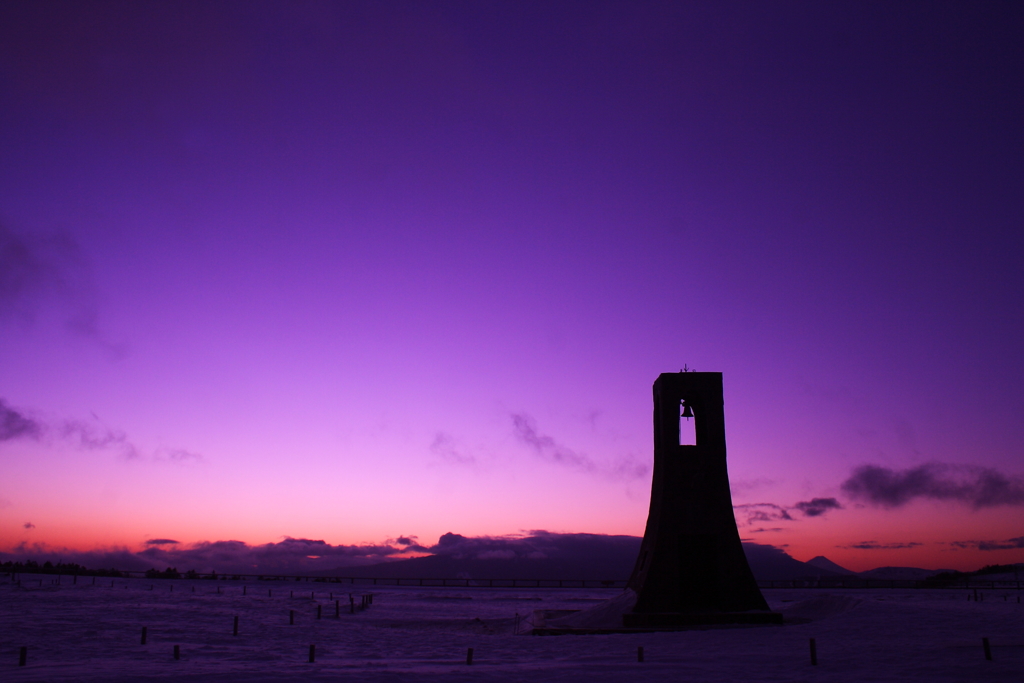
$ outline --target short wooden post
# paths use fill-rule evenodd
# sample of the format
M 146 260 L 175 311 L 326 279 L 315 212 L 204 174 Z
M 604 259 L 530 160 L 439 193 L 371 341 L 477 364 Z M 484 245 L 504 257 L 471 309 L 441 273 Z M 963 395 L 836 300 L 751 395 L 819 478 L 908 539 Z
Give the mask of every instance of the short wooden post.
M 985 659 L 992 662 L 992 657 L 990 645 L 988 637 L 983 637 L 982 641 Z
M 243 586 L 243 596 L 247 595 L 247 586 Z
M 817 657 L 816 648 L 816 642 L 814 638 L 809 638 L 811 665 L 818 665 Z
M 314 663 L 315 661 L 315 644 L 311 644 L 309 648 L 309 663 Z
M 23 646 L 20 648 L 19 659 L 19 666 L 25 666 L 27 663 L 27 646 Z
M 294 625 L 294 610 L 289 610 L 289 623 L 290 625 Z
M 290 598 L 294 598 L 294 590 L 290 591 Z
M 638 646 L 637 651 L 637 661 L 640 662 L 644 662 L 644 647 L 642 646 Z
M 268 598 L 271 597 L 272 597 L 272 590 L 269 590 L 268 588 Z
M 473 648 L 468 648 L 467 651 L 466 664 L 468 665 L 472 665 L 473 661 Z
M 170 592 L 173 592 L 174 586 L 172 585 L 174 584 L 170 585 Z
M 336 618 L 340 618 L 340 600 L 335 600 L 336 610 Z
M 174 660 L 180 660 L 180 646 L 178 645 L 174 645 L 173 648 L 173 656 Z
M 349 593 L 350 605 L 350 613 L 354 614 L 355 612 L 355 607 L 354 598 L 351 593 L 350 595 Z
M 319 621 L 322 617 L 322 605 L 318 605 L 317 608 L 317 618 Z
M 147 627 L 142 627 L 141 636 L 141 644 L 144 645 L 147 643 Z
M 238 616 L 234 616 L 233 621 L 233 635 L 237 637 L 238 633 L 239 618 Z
M 191 592 L 195 593 L 195 586 L 192 586 L 191 588 Z

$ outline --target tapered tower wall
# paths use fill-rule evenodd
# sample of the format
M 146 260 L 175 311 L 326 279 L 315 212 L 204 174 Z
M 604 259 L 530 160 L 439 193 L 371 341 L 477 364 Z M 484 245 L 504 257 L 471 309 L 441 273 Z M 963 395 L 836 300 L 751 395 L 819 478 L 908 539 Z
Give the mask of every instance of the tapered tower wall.
M 727 468 L 722 374 L 710 372 L 685 372 L 660 374 L 654 385 L 654 465 L 650 511 L 640 552 L 628 585 L 638 596 L 633 613 L 625 615 L 626 626 L 671 625 L 676 622 L 710 623 L 746 620 L 725 618 L 728 613 L 769 610 L 746 560 L 733 513 Z M 680 445 L 680 413 L 685 403 L 692 411 L 697 445 Z M 769 613 L 762 621 L 773 622 L 778 615 Z

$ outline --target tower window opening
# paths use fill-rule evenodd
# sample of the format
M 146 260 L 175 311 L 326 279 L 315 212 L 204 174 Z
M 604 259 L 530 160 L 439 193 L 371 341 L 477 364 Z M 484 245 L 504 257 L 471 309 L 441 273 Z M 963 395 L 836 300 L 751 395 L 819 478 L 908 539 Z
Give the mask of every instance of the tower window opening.
M 679 445 L 696 445 L 696 441 L 695 418 L 693 414 L 692 407 L 683 400 L 681 403 L 681 413 L 679 419 Z

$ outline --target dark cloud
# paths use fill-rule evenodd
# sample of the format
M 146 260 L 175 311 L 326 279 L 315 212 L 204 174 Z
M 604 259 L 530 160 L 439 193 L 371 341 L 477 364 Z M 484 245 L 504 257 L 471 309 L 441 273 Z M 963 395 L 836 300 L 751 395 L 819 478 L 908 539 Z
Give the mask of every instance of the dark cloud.
M 786 521 L 793 521 L 793 519 L 785 507 L 771 503 L 754 503 L 750 504 L 734 505 L 734 513 L 737 518 L 737 523 L 741 526 L 748 526 L 759 523 L 783 520 Z
M 415 536 L 411 537 L 400 536 L 395 542 L 399 545 L 407 546 L 415 544 L 414 543 Z
M 514 435 L 540 457 L 546 461 L 561 465 L 587 473 L 601 475 L 616 479 L 635 479 L 645 477 L 650 470 L 649 464 L 639 463 L 630 457 L 622 458 L 609 467 L 598 465 L 586 455 L 575 451 L 559 443 L 552 437 L 539 432 L 534 419 L 526 413 L 513 413 L 511 416 Z
M 843 491 L 853 499 L 862 500 L 874 505 L 889 508 L 899 507 L 917 498 L 966 503 L 977 509 L 1005 505 L 1024 505 L 1024 482 L 1021 478 L 1008 476 L 994 469 L 974 466 L 956 466 L 934 462 L 903 470 L 895 470 L 873 465 L 864 465 L 855 469 L 853 473 L 842 485 Z
M 922 543 L 914 542 L 879 543 L 875 541 L 865 541 L 855 544 L 835 547 L 846 549 L 878 550 L 907 549 L 923 545 Z
M 832 497 L 828 498 L 814 498 L 809 501 L 804 501 L 796 503 L 794 507 L 808 517 L 816 517 L 825 514 L 828 510 L 835 509 L 842 509 L 842 506 L 837 499 Z
M 23 524 L 23 528 L 27 530 L 35 529 L 36 525 L 30 522 L 26 522 Z
M 0 442 L 21 438 L 27 438 L 37 440 L 41 438 L 44 430 L 42 425 L 34 419 L 28 417 L 12 408 L 0 398 Z
M 151 539 L 146 541 L 146 545 L 151 546 L 168 545 L 172 545 L 179 544 L 178 540 L 168 539 Z
M 975 541 L 955 541 L 950 543 L 951 546 L 960 549 L 974 549 L 986 551 L 1024 549 L 1024 536 L 1000 541 L 987 540 Z

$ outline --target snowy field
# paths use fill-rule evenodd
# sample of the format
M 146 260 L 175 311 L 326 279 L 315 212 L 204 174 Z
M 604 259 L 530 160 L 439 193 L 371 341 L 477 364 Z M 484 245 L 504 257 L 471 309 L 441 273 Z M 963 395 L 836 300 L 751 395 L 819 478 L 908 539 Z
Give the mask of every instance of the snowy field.
M 75 586 L 67 576 L 58 587 L 50 575 L 20 575 L 22 586 L 0 576 L 0 681 L 314 681 L 325 680 L 416 681 L 860 681 L 1024 681 L 1024 609 L 1015 591 L 984 591 L 982 601 L 968 600 L 967 590 L 765 590 L 769 604 L 795 622 L 782 626 L 659 633 L 548 637 L 512 635 L 516 614 L 529 615 L 536 609 L 584 609 L 619 593 L 612 589 L 478 589 L 369 587 L 306 582 L 251 582 L 123 579 L 81 578 Z M 374 591 L 373 605 L 352 615 L 347 611 L 349 589 L 356 597 Z M 809 638 L 816 639 L 818 666 L 810 664 Z M 991 642 L 992 661 L 985 660 L 982 637 Z M 18 666 L 20 647 L 27 646 L 27 665 Z M 330 591 L 344 608 L 337 619 Z M 233 617 L 239 616 L 239 634 L 232 635 Z M 309 645 L 315 644 L 315 663 L 309 663 Z M 637 646 L 644 647 L 644 662 L 637 662 Z M 467 648 L 474 649 L 472 666 L 466 663 Z M 147 644 L 140 644 L 142 627 L 147 627 Z M 173 658 L 173 646 L 180 645 L 180 661 Z

